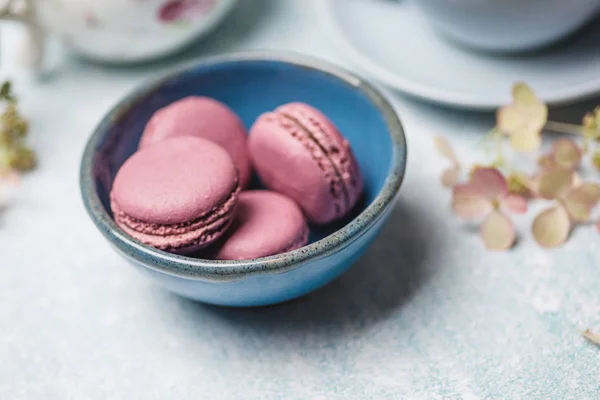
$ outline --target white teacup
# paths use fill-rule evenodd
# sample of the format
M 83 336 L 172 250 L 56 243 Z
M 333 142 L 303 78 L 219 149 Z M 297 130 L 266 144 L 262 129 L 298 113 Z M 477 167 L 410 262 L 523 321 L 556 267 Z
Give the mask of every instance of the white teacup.
M 135 62 L 159 57 L 178 50 L 211 29 L 225 17 L 237 0 L 0 0 L 0 18 L 21 21 L 28 26 L 31 37 L 30 45 L 33 51 L 33 58 L 39 62 L 42 57 L 44 35 L 55 34 L 69 47 L 89 58 L 109 62 Z
M 529 50 L 548 45 L 566 36 L 590 21 L 600 9 L 600 0 L 410 0 L 415 2 L 436 30 L 455 41 L 475 49 L 498 52 L 511 52 Z

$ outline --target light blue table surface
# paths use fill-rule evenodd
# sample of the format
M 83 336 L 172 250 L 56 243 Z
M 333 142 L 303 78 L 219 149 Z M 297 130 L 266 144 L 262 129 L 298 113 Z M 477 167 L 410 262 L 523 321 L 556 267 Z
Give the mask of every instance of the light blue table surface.
M 394 100 L 405 125 L 409 143 L 409 170 L 396 210 L 381 237 L 352 270 L 330 285 L 309 296 L 281 306 L 250 310 L 222 309 L 195 304 L 164 292 L 124 263 L 105 242 L 85 214 L 78 192 L 78 162 L 89 132 L 110 106 L 139 82 L 180 61 L 199 55 L 243 49 L 286 49 L 314 55 L 352 68 L 324 34 L 310 1 L 245 0 L 221 29 L 181 57 L 142 67 L 103 67 L 67 57 L 53 79 L 40 83 L 18 71 L 6 45 L 0 75 L 14 77 L 24 108 L 32 123 L 31 140 L 40 157 L 40 168 L 23 180 L 21 188 L 3 193 L 0 211 L 0 400 L 32 399 L 291 399 L 519 399 L 600 400 L 600 349 L 586 342 L 578 333 L 589 326 L 600 331 L 600 235 L 590 229 L 578 229 L 569 243 L 555 251 L 540 250 L 527 233 L 514 251 L 502 253 L 485 252 L 479 238 L 452 216 L 448 209 L 450 195 L 436 182 L 445 163 L 437 157 L 431 142 L 435 134 L 444 133 L 455 139 L 458 152 L 469 158 L 480 152 L 475 143 L 493 123 L 493 116 L 442 109 L 395 95 Z M 557 117 L 576 120 L 592 103 L 557 110 Z M 534 214 L 518 218 L 518 226 L 526 233 Z

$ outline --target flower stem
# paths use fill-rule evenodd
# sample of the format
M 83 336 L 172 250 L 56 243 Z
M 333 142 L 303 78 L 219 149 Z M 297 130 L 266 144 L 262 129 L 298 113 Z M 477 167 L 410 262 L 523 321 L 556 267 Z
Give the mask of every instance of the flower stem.
M 504 154 L 503 150 L 504 138 L 501 133 L 497 133 L 499 134 L 496 134 L 496 159 L 494 164 L 499 168 L 503 167 L 505 163 Z
M 558 133 L 577 135 L 581 136 L 585 134 L 582 126 L 580 125 L 554 121 L 547 121 L 547 122 L 544 128 L 546 130 Z
M 497 127 L 493 127 L 485 136 L 485 140 L 491 141 L 495 146 L 495 156 L 492 165 L 498 168 L 504 167 L 505 162 L 503 150 L 504 140 L 504 136 L 502 132 L 497 129 Z
M 497 131 L 495 127 L 486 132 L 485 135 L 478 140 L 475 145 L 477 147 L 481 146 L 487 143 L 496 137 L 497 133 Z

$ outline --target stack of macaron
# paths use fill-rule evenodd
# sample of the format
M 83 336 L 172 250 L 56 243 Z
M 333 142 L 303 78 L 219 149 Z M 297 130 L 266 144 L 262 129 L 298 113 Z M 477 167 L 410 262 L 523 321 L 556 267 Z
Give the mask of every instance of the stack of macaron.
M 137 151 L 122 166 L 115 177 L 110 195 L 111 207 L 115 221 L 128 235 L 148 245 L 170 252 L 224 260 L 250 259 L 282 253 L 302 247 L 308 242 L 309 224 L 324 225 L 344 218 L 355 206 L 362 192 L 361 174 L 349 144 L 329 119 L 315 108 L 303 103 L 288 103 L 258 117 L 248 133 L 240 118 L 225 104 L 207 97 L 187 97 L 158 110 L 146 125 Z M 247 190 L 254 170 L 267 190 Z

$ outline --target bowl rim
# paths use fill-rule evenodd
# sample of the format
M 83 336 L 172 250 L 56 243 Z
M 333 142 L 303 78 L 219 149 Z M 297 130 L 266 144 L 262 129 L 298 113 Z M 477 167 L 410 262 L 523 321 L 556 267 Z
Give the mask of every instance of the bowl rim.
M 108 111 L 96 127 L 87 142 L 80 164 L 80 190 L 85 208 L 95 225 L 116 249 L 132 261 L 163 273 L 184 278 L 220 281 L 236 281 L 254 275 L 275 274 L 294 269 L 305 263 L 326 257 L 345 248 L 364 234 L 383 217 L 394 203 L 405 174 L 407 158 L 407 146 L 403 127 L 395 110 L 385 95 L 368 82 L 343 68 L 309 56 L 285 52 L 249 51 L 200 58 L 171 69 L 157 78 L 151 78 L 135 88 Z M 96 189 L 93 169 L 96 150 L 111 125 L 117 121 L 134 105 L 158 89 L 166 82 L 191 69 L 240 62 L 272 62 L 292 65 L 325 74 L 361 92 L 380 112 L 387 127 L 392 144 L 391 164 L 382 188 L 374 199 L 359 215 L 335 232 L 320 240 L 293 251 L 266 257 L 242 260 L 205 260 L 169 253 L 144 244 L 124 233 L 115 223 L 102 204 Z

